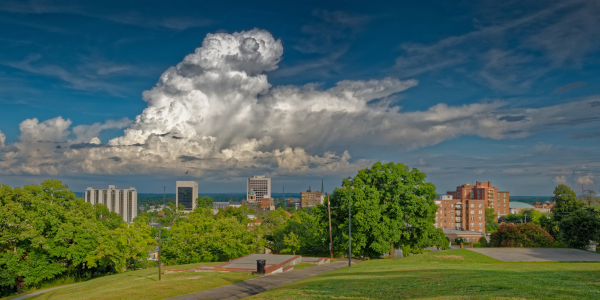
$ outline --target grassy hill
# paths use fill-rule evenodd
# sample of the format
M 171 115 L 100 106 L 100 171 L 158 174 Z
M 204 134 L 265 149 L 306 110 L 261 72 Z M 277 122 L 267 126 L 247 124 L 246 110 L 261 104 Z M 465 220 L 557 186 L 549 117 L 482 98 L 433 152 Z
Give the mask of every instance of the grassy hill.
M 174 273 L 162 275 L 162 280 L 158 282 L 158 268 L 152 268 L 101 277 L 77 284 L 72 286 L 50 291 L 35 297 L 29 298 L 38 300 L 42 299 L 71 300 L 96 299 L 118 300 L 131 299 L 163 299 L 230 284 L 255 277 L 252 275 L 241 273 L 197 272 Z M 169 266 L 168 268 L 188 270 L 201 265 L 215 265 L 222 264 L 221 261 L 216 263 L 204 263 L 174 266 Z
M 255 296 L 249 299 L 402 299 L 407 298 L 432 299 L 600 299 L 600 263 L 523 262 L 515 263 L 502 262 L 465 249 L 457 249 L 439 252 L 433 252 L 392 260 L 372 260 L 302 280 Z

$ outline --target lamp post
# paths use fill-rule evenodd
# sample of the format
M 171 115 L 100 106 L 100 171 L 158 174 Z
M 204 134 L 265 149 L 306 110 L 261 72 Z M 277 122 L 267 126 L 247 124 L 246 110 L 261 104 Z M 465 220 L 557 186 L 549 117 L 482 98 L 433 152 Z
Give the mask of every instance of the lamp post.
M 351 222 L 351 188 L 352 178 L 350 177 L 348 177 L 348 181 L 349 201 L 348 203 L 349 207 L 349 217 L 348 221 L 349 231 L 349 252 L 348 256 L 349 264 L 349 268 L 351 265 Z
M 327 194 L 328 208 L 329 224 L 330 242 L 330 251 L 331 259 L 334 259 L 332 244 L 332 238 L 331 221 L 330 206 L 329 195 L 330 194 L 326 193 Z
M 164 218 L 164 211 L 160 211 L 158 212 L 159 228 L 159 234 L 158 238 L 159 242 L 158 251 L 158 271 L 159 282 L 161 279 L 161 259 L 160 261 L 161 255 L 161 225 L 160 220 L 163 216 Z

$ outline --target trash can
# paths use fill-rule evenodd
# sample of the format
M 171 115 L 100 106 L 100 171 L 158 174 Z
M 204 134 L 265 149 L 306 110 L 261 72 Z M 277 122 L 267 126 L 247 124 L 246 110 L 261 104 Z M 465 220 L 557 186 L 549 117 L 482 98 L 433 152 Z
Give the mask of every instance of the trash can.
M 257 260 L 257 274 L 264 275 L 265 273 L 265 268 L 266 260 Z

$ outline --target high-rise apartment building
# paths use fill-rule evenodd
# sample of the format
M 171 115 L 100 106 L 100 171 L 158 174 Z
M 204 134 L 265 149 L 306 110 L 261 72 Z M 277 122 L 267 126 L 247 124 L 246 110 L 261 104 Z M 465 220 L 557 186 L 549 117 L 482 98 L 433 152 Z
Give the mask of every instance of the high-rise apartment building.
M 455 191 L 448 191 L 447 195 L 443 195 L 434 202 L 438 205 L 438 210 L 436 214 L 436 221 L 435 226 L 438 228 L 448 228 L 485 233 L 485 208 L 493 208 L 498 218 L 509 213 L 509 191 L 500 191 L 489 182 L 476 182 L 476 184 L 464 184 L 457 187 Z
M 247 179 L 247 199 L 250 199 L 250 190 L 254 191 L 255 195 L 255 199 L 271 198 L 271 178 L 267 178 L 263 176 L 254 175 L 253 177 Z
M 126 222 L 133 222 L 133 220 L 137 215 L 137 192 L 135 188 L 131 187 L 128 189 L 117 189 L 116 185 L 109 185 L 107 189 L 96 189 L 89 187 L 85 190 L 84 197 L 85 202 L 93 204 L 101 204 L 106 206 L 110 212 L 115 212 L 122 216 L 123 220 Z
M 196 207 L 197 203 L 195 202 L 198 197 L 198 182 L 192 181 L 176 181 L 176 202 L 177 208 L 180 204 L 184 206 L 184 211 L 189 212 L 193 211 Z

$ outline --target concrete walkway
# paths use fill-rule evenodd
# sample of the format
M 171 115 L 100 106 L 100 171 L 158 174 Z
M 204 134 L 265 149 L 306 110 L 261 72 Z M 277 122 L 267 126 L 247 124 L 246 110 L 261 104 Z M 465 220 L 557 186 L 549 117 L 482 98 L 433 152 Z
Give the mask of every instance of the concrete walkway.
M 467 249 L 506 262 L 527 262 L 562 261 L 577 261 L 581 262 L 588 261 L 600 261 L 600 255 L 595 253 L 576 249 L 548 248 L 469 248 Z
M 290 283 L 306 278 L 331 271 L 348 266 L 348 261 L 338 261 L 322 265 L 298 270 L 289 271 L 282 274 L 274 274 L 250 279 L 229 285 L 179 296 L 167 299 L 178 300 L 193 300 L 200 299 L 204 300 L 231 299 L 238 299 L 251 296 Z
M 62 288 L 73 286 L 79 284 L 77 283 L 75 284 L 73 284 L 62 286 L 51 288 L 35 291 L 35 292 L 17 297 L 15 298 L 10 299 L 12 300 L 20 300 L 30 298 L 41 294 L 46 292 Z

